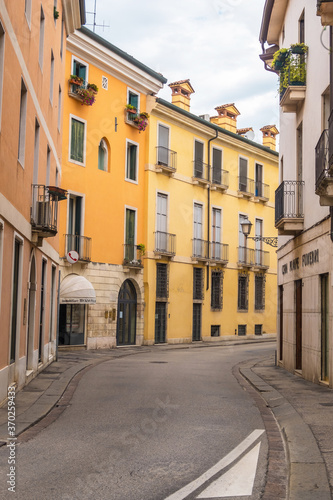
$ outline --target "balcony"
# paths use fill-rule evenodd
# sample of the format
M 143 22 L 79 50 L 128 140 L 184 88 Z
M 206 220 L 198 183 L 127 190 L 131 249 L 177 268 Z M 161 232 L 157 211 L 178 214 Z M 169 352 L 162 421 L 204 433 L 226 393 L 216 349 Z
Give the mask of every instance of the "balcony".
M 78 262 L 91 262 L 91 249 L 92 239 L 85 236 L 69 234 L 65 234 L 65 247 L 64 256 L 67 256 L 68 252 L 75 251 L 79 254 Z
M 270 255 L 268 251 L 264 251 L 260 249 L 255 249 L 254 252 L 254 267 L 258 268 L 259 269 L 268 269 L 270 264 Z
M 251 267 L 253 266 L 255 261 L 254 254 L 254 250 L 246 247 L 240 246 L 242 247 L 238 247 L 238 266 L 245 268 Z
M 176 235 L 159 231 L 155 231 L 155 248 L 154 253 L 161 256 L 172 257 L 175 255 L 175 245 Z
M 132 126 L 136 128 L 140 131 L 145 131 L 145 130 L 148 125 L 148 121 L 149 116 L 148 113 L 144 112 L 140 112 L 139 110 L 134 109 L 134 110 L 126 108 L 125 109 L 125 123 Z
M 212 168 L 212 190 L 218 190 L 225 191 L 228 189 L 229 185 L 229 172 L 225 170 Z
M 280 70 L 279 79 L 280 77 L 280 106 L 282 107 L 282 111 L 286 113 L 295 113 L 299 105 L 301 105 L 305 99 L 306 93 L 306 54 L 292 54 L 290 57 L 289 62 L 285 67 Z
M 165 173 L 169 175 L 176 172 L 176 162 L 177 154 L 176 152 L 162 146 L 156 146 L 156 171 Z
M 77 83 L 71 83 L 75 81 L 74 77 L 69 80 L 69 93 L 68 91 L 69 96 L 79 101 L 83 104 L 89 106 L 93 105 L 96 100 L 96 96 L 98 92 L 97 86 L 81 79 L 77 80 Z
M 66 191 L 57 187 L 34 184 L 32 188 L 31 225 L 32 225 L 32 239 L 38 246 L 42 246 L 42 239 L 48 237 L 54 237 L 57 233 L 58 201 L 66 198 Z
M 199 239 L 194 239 L 192 240 L 193 244 L 193 250 L 192 259 L 198 261 L 209 261 L 209 242 L 205 240 Z
M 278 230 L 278 235 L 295 235 L 302 231 L 304 227 L 303 198 L 303 191 L 304 181 L 283 181 L 275 192 L 275 226 Z
M 255 189 L 254 188 L 254 184 L 255 186 L 254 180 L 250 179 L 246 177 L 241 176 L 237 179 L 239 179 L 239 184 L 238 194 L 243 197 L 250 197 L 254 196 Z
M 333 170 L 329 164 L 329 135 L 328 130 L 324 130 L 321 135 L 315 149 L 315 155 L 316 159 L 315 163 L 316 175 L 315 192 L 320 198 L 320 206 L 333 206 Z
M 225 265 L 228 263 L 229 259 L 229 245 L 218 242 L 210 242 L 210 260 L 217 264 Z
M 143 267 L 143 260 L 142 258 L 143 254 L 142 250 L 137 247 L 137 245 L 131 244 L 124 244 L 124 255 L 123 266 L 128 268 L 137 269 L 142 269 Z
M 205 163 L 204 163 L 200 160 L 194 160 L 193 163 L 193 170 L 194 174 L 192 178 L 194 184 L 199 184 L 203 185 L 208 186 L 209 182 L 209 165 Z
M 328 122 L 329 122 L 328 136 L 329 148 L 328 154 L 329 156 L 328 160 L 329 162 L 329 166 L 332 167 L 333 163 L 333 112 L 331 112 Z
M 317 16 L 321 16 L 321 22 L 322 26 L 333 25 L 333 1 L 331 0 L 317 0 Z
M 257 198 L 261 201 L 265 202 L 269 201 L 270 191 L 269 185 L 265 184 L 261 182 L 255 182 L 255 189 L 254 196 Z

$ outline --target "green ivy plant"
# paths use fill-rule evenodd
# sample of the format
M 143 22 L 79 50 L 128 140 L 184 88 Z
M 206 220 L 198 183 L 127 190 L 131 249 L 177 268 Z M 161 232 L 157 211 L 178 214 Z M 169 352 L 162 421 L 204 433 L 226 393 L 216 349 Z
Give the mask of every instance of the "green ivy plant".
M 272 69 L 279 72 L 279 90 L 281 96 L 289 85 L 305 85 L 306 79 L 306 55 L 308 51 L 308 47 L 304 43 L 292 44 L 289 49 L 283 48 L 275 52 L 272 64 Z

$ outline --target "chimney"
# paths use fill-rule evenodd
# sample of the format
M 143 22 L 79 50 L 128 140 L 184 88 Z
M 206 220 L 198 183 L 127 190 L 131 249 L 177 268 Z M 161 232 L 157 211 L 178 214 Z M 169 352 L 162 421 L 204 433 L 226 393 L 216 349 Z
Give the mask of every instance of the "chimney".
M 183 80 L 169 84 L 169 86 L 172 90 L 172 104 L 177 106 L 186 111 L 190 111 L 190 95 L 195 92 L 193 88 L 190 83 L 189 79 Z
M 236 133 L 237 127 L 237 117 L 240 113 L 235 106 L 233 102 L 232 104 L 227 104 L 216 107 L 215 109 L 218 113 L 218 116 L 211 117 L 211 122 L 223 128 L 232 132 Z
M 275 125 L 268 125 L 263 127 L 259 130 L 261 130 L 263 134 L 263 146 L 265 146 L 273 150 L 274 152 L 276 149 L 276 135 L 280 133 L 279 132 Z
M 252 127 L 246 127 L 248 128 L 237 129 L 236 132 L 239 135 L 250 140 L 253 140 L 254 138 L 254 132 Z

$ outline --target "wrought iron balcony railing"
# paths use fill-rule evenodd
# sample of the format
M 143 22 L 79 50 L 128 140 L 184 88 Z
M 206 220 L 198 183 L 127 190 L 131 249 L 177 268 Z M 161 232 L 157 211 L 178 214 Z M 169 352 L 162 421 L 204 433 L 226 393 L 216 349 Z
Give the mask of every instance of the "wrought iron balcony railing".
M 246 178 L 248 177 L 239 176 L 239 192 L 240 192 L 247 195 L 254 196 L 255 189 L 254 188 L 254 180 L 252 179 Z
M 275 192 L 275 223 L 276 227 L 280 220 L 287 219 L 304 219 L 303 206 L 303 191 L 304 181 L 283 181 L 280 185 Z
M 255 261 L 255 259 L 254 250 L 246 247 L 238 247 L 238 264 L 245 267 L 250 267 L 254 265 Z
M 38 184 L 33 184 L 32 189 L 31 223 L 33 232 L 39 233 L 41 237 L 51 237 L 57 234 L 58 202 L 59 200 L 64 199 L 66 191 L 60 188 Z
M 210 242 L 210 259 L 217 262 L 222 263 L 227 263 L 229 260 L 229 245 L 218 242 Z
M 270 192 L 269 185 L 265 184 L 262 182 L 255 181 L 255 191 L 254 195 L 259 198 L 263 200 L 269 200 Z
M 157 231 L 153 234 L 155 234 L 155 248 L 154 252 L 158 254 L 169 256 L 174 256 L 175 254 L 175 245 L 176 235 L 160 231 Z
M 209 260 L 209 246 L 208 241 L 200 239 L 193 239 L 193 251 L 192 258 L 198 260 Z
M 177 154 L 174 150 L 173 152 L 172 150 L 162 146 L 157 146 L 156 149 L 156 165 L 162 169 L 167 170 L 171 172 L 175 172 L 176 170 L 176 162 Z
M 264 251 L 260 249 L 255 249 L 254 252 L 254 265 L 261 268 L 269 268 L 270 262 L 269 256 L 269 252 L 268 251 Z
M 217 169 L 213 167 L 212 168 L 211 170 L 212 174 L 212 184 L 214 184 L 218 186 L 223 186 L 221 187 L 228 188 L 229 186 L 229 171 L 228 171 L 221 169 Z
M 289 60 L 289 64 L 284 68 L 280 70 L 280 76 L 279 74 L 280 82 L 280 102 L 289 86 L 299 86 L 303 87 L 306 86 L 306 54 L 292 54 L 292 56 Z
M 137 268 L 143 268 L 143 252 L 136 246 L 138 245 L 130 244 L 124 244 L 124 256 L 123 265 L 128 267 Z
M 91 260 L 91 251 L 92 239 L 85 236 L 69 234 L 65 234 L 65 250 L 64 252 L 65 256 L 72 251 L 76 251 L 79 256 L 79 261 L 90 262 Z
M 209 181 L 209 165 L 200 160 L 194 160 L 193 163 L 193 179 L 199 182 L 208 183 Z

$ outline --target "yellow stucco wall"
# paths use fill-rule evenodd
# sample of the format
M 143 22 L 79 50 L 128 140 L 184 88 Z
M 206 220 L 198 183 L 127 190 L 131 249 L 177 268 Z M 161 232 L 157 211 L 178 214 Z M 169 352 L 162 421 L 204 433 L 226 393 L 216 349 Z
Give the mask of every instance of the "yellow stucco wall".
M 208 163 L 208 140 L 215 136 L 215 131 L 204 125 L 175 110 L 154 102 L 154 98 L 150 99 L 151 115 L 149 129 L 149 154 L 146 170 L 146 230 L 147 252 L 145 262 L 145 343 L 154 343 L 156 290 L 156 263 L 168 263 L 169 291 L 167 314 L 166 340 L 169 342 L 192 341 L 193 277 L 193 267 L 204 267 L 204 299 L 202 303 L 202 318 L 201 337 L 211 337 L 211 325 L 220 325 L 220 335 L 234 335 L 240 325 L 247 324 L 247 334 L 254 334 L 254 324 L 262 324 L 263 333 L 276 333 L 276 249 L 262 243 L 262 250 L 270 252 L 270 265 L 266 273 L 265 311 L 259 312 L 254 310 L 254 287 L 255 273 L 252 267 L 248 272 L 249 278 L 248 312 L 238 312 L 237 307 L 238 285 L 238 248 L 239 244 L 238 223 L 239 214 L 246 214 L 253 224 L 251 236 L 255 234 L 255 218 L 263 218 L 263 236 L 278 236 L 274 224 L 274 193 L 278 183 L 278 157 L 270 152 L 229 135 L 219 132 L 219 138 L 212 141 L 210 147 L 222 148 L 223 154 L 223 169 L 229 171 L 229 186 L 228 191 L 212 190 L 210 194 L 210 212 L 213 206 L 222 209 L 222 243 L 229 244 L 229 263 L 225 266 L 209 266 L 201 262 L 195 263 L 192 259 L 193 219 L 193 202 L 203 203 L 203 239 L 207 241 L 207 230 L 208 190 L 206 186 L 194 185 L 192 181 L 193 169 L 194 139 L 204 141 L 204 162 Z M 164 257 L 156 260 L 154 234 L 156 227 L 156 200 L 157 192 L 168 194 L 168 232 L 176 235 L 176 254 L 171 260 Z M 270 186 L 270 197 L 268 202 L 259 201 L 255 196 L 249 199 L 238 196 L 238 169 L 239 155 L 248 158 L 248 178 L 255 179 L 255 162 L 262 164 L 264 173 L 263 182 Z M 158 142 L 157 132 L 159 123 L 170 127 L 169 135 L 170 141 L 169 148 L 177 153 L 177 169 L 174 175 L 156 172 L 156 146 Z M 212 311 L 210 303 L 211 283 L 211 272 L 219 268 L 224 272 L 223 289 L 223 307 L 221 311 Z M 248 240 L 248 248 L 255 248 L 254 241 Z M 207 289 L 207 267 L 209 271 L 209 289 Z

